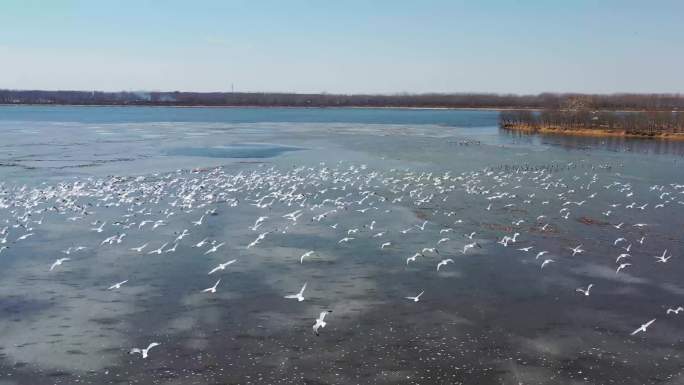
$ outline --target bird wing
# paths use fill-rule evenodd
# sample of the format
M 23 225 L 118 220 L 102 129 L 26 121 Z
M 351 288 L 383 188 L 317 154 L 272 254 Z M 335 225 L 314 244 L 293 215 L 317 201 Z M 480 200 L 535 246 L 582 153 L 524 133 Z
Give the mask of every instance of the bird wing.
M 161 344 L 157 342 L 153 342 L 149 344 L 147 348 L 148 351 L 152 348 L 156 346 L 158 346 Z
M 208 274 L 209 275 L 210 275 L 219 270 L 220 270 L 220 267 L 215 267 L 215 268 L 211 270 Z
M 328 312 L 326 311 L 322 312 L 321 312 L 319 316 L 319 320 L 322 321 L 323 321 L 325 317 Z
M 303 294 L 303 293 L 305 290 L 307 286 L 307 283 L 305 283 L 302 287 L 299 292 L 299 294 Z
M 292 295 L 288 295 L 284 296 L 284 298 L 289 299 L 294 299 L 298 298 L 298 295 L 296 294 L 290 294 Z
M 130 350 L 129 353 L 130 354 L 138 353 L 142 353 L 141 349 L 137 348 L 134 348 Z

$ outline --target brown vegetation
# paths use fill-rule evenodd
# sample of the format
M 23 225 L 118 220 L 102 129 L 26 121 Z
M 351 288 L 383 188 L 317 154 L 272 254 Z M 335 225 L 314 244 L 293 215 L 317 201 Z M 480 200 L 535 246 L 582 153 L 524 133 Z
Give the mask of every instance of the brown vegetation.
M 187 92 L 114 92 L 79 91 L 4 90 L 0 90 L 0 104 L 53 104 L 76 105 L 140 105 L 169 106 L 245 106 L 282 107 L 402 107 L 425 108 L 483 108 L 506 109 L 544 109 L 553 110 L 588 104 L 598 110 L 638 110 L 663 111 L 684 110 L 684 95 L 674 94 L 626 94 L 592 95 L 544 93 L 535 95 L 492 94 L 481 93 L 437 94 L 351 95 L 337 94 L 260 93 L 218 92 L 205 93 Z
M 668 138 L 684 138 L 684 113 L 672 110 L 664 111 L 651 110 L 639 111 L 609 111 L 597 109 L 593 102 L 589 99 L 571 99 L 563 108 L 535 111 L 525 110 L 505 111 L 500 114 L 500 125 L 505 128 L 523 131 L 546 133 L 557 133 L 579 135 L 617 136 Z

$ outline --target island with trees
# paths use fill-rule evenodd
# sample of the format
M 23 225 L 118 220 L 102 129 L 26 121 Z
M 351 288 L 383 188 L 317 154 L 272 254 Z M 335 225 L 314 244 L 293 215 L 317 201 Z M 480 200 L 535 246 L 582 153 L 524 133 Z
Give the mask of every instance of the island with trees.
M 509 110 L 500 112 L 500 126 L 504 129 L 530 133 L 593 136 L 610 136 L 663 139 L 684 139 L 684 114 L 676 109 L 668 110 L 651 109 L 635 110 L 611 110 L 599 109 L 588 97 L 575 97 L 567 100 L 566 105 L 561 108 L 546 108 L 539 110 Z

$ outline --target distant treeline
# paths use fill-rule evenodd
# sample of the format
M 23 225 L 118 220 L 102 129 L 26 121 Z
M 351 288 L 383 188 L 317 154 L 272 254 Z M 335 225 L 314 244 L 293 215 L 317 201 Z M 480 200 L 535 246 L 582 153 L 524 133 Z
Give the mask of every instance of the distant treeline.
M 533 95 L 493 94 L 475 93 L 441 94 L 352 95 L 334 94 L 260 93 L 217 92 L 209 93 L 185 92 L 122 92 L 12 90 L 0 90 L 0 104 L 48 104 L 71 105 L 141 105 L 170 106 L 238 106 L 289 107 L 400 107 L 433 108 L 484 108 L 507 109 L 564 109 L 578 99 L 598 110 L 640 110 L 663 111 L 684 110 L 684 95 L 674 94 L 608 94 L 602 95 L 545 93 Z
M 529 111 L 531 110 L 505 111 L 500 112 L 500 123 L 502 127 L 518 129 L 525 129 L 533 131 L 540 130 L 599 130 L 605 132 L 618 132 L 630 135 L 642 135 L 651 136 L 678 133 L 684 133 L 684 113 L 672 111 L 650 111 L 628 112 L 603 111 L 582 109 L 572 110 L 556 110 Z

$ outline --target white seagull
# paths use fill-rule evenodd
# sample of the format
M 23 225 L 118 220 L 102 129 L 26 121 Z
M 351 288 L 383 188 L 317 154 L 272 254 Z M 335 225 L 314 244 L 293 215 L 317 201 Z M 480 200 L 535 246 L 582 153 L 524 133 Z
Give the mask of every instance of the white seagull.
M 318 329 L 323 328 L 328 324 L 324 321 L 324 319 L 327 313 L 331 313 L 333 311 L 329 310 L 320 313 L 318 318 L 315 321 L 315 323 L 312 328 L 314 333 L 318 336 L 319 334 Z
M 408 257 L 406 261 L 407 266 L 409 263 L 410 262 L 415 262 L 417 257 L 423 255 L 420 253 L 415 253 L 412 257 Z
M 655 318 L 642 325 L 641 326 L 630 334 L 632 336 L 640 332 L 646 332 L 646 329 L 656 320 Z
M 197 248 L 202 247 L 208 242 L 208 238 L 205 238 L 199 242 L 193 246 L 193 247 Z
M 143 249 L 148 246 L 149 243 L 146 243 L 138 247 L 131 248 L 130 250 L 138 252 L 142 252 Z
M 210 275 L 217 271 L 221 270 L 225 270 L 226 267 L 236 262 L 237 260 L 238 259 L 235 259 L 222 263 L 217 266 L 211 270 L 208 274 L 209 275 Z
M 303 293 L 305 290 L 307 286 L 307 283 L 305 283 L 302 287 L 298 293 L 289 295 L 287 295 L 283 298 L 290 299 L 297 299 L 299 302 L 304 301 Z
M 408 296 L 404 298 L 407 299 L 411 300 L 415 302 L 418 302 L 420 297 L 424 292 L 425 291 L 421 291 L 418 295 L 414 296 Z
M 62 258 L 58 259 L 51 265 L 50 270 L 51 271 L 56 267 L 60 265 L 62 265 L 63 262 L 68 261 L 71 259 L 69 258 Z
M 214 293 L 216 293 L 216 289 L 221 280 L 220 278 L 219 280 L 217 280 L 215 284 L 211 287 L 203 290 L 201 292 L 205 293 L 209 292 Z
M 120 289 L 122 285 L 128 282 L 128 280 L 125 280 L 114 284 L 108 288 L 108 290 L 119 289 Z
M 147 348 L 143 349 L 138 348 L 134 348 L 128 353 L 130 354 L 139 353 L 141 354 L 143 359 L 147 358 L 149 350 L 154 347 L 161 345 L 159 344 L 161 343 L 155 342 L 149 344 Z
M 314 254 L 316 252 L 312 250 L 311 250 L 301 255 L 300 260 L 300 264 L 303 264 L 303 260 L 308 257 Z
M 629 266 L 631 266 L 631 263 L 624 263 L 620 264 L 616 270 L 616 274 L 623 269 Z
M 673 255 L 667 256 L 666 255 L 668 250 L 666 248 L 661 256 L 655 256 L 655 257 L 657 261 L 655 262 L 663 263 L 667 263 L 668 261 L 672 256 Z
M 160 248 L 153 250 L 147 253 L 150 254 L 162 254 L 163 252 L 163 248 L 165 248 L 168 244 L 168 242 L 165 242 Z
M 204 215 L 202 215 L 199 220 L 190 222 L 195 226 L 199 226 L 202 225 L 203 219 L 204 219 Z
M 450 259 L 445 259 L 441 261 L 437 264 L 437 271 L 439 271 L 441 266 L 447 265 L 449 263 L 454 263 L 453 259 L 452 259 L 448 258 Z
M 577 288 L 576 291 L 577 292 L 584 294 L 585 296 L 589 296 L 590 295 L 590 291 L 593 286 L 593 284 L 589 284 L 586 289 L 581 288 Z
M 579 253 L 583 253 L 585 251 L 581 248 L 582 246 L 582 244 L 579 245 L 573 248 L 569 248 L 572 250 L 572 256 L 574 256 Z
M 546 254 L 548 254 L 548 251 L 541 251 L 537 253 L 535 259 L 537 259 Z
M 218 249 L 219 248 L 225 244 L 225 242 L 221 242 L 223 243 L 218 244 L 214 246 L 213 246 L 204 253 L 204 255 L 206 255 L 210 253 L 216 252 Z

